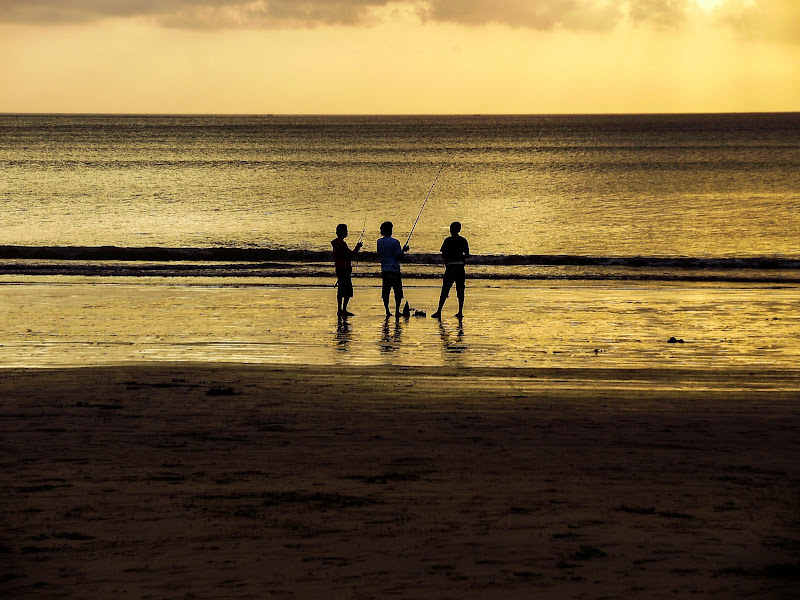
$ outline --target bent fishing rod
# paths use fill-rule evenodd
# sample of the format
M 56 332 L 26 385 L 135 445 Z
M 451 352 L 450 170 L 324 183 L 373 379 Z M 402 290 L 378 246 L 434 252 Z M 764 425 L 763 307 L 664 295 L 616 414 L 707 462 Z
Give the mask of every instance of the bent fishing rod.
M 416 226 L 427 203 L 443 169 L 448 160 L 449 156 L 449 152 L 448 152 L 437 174 L 421 207 L 417 217 L 412 227 L 405 244 L 404 243 L 404 247 L 408 245 L 413 234 Z

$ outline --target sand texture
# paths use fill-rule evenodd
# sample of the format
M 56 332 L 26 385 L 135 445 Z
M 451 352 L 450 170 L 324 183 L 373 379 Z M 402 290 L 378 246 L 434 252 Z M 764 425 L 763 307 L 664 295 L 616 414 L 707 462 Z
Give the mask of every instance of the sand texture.
M 800 589 L 800 418 L 797 373 L 743 371 L 361 368 L 156 364 L 141 366 L 51 370 L 0 370 L 0 447 L 4 488 L 0 526 L 0 593 L 10 598 L 178 598 L 428 598 L 796 598 Z

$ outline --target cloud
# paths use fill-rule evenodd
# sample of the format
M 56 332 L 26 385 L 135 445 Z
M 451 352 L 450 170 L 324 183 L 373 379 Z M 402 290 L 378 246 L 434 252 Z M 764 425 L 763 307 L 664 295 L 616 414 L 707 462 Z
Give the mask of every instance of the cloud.
M 166 27 L 196 29 L 265 28 L 305 28 L 323 25 L 370 25 L 387 18 L 397 9 L 416 14 L 423 21 L 475 26 L 492 23 L 538 30 L 609 30 L 626 21 L 639 25 L 661 28 L 677 28 L 702 12 L 698 9 L 708 3 L 704 0 L 0 0 L 0 22 L 42 25 L 89 22 L 111 18 L 145 18 Z M 718 0 L 712 16 L 714 22 L 734 29 L 744 35 L 786 41 L 800 42 L 800 0 Z
M 545 30 L 561 27 L 571 29 L 607 29 L 613 27 L 624 15 L 624 7 L 630 3 L 671 3 L 676 0 L 0 0 L 0 21 L 34 24 L 47 24 L 89 22 L 105 18 L 146 17 L 166 26 L 192 28 L 281 27 L 308 27 L 326 24 L 341 25 L 362 25 L 377 22 L 377 13 L 393 8 L 404 8 L 425 20 L 471 25 L 494 23 Z
M 388 4 L 386 0 L 143 0 L 0 0 L 0 22 L 11 22 L 31 24 L 51 24 L 89 22 L 111 18 L 148 18 L 166 26 L 188 28 L 210 28 L 219 29 L 243 27 L 298 27 L 331 24 L 353 25 L 368 21 L 370 9 Z
M 675 28 L 686 22 L 691 10 L 696 4 L 693 0 L 636 0 L 629 3 L 628 8 L 629 18 L 635 23 L 649 22 L 661 28 Z
M 85 0 L 0 0 L 0 21 L 4 22 L 49 25 L 54 24 L 88 22 L 110 17 L 133 17 L 138 16 L 152 9 L 158 5 L 157 1 L 149 1 L 103 0 L 96 2 Z
M 717 21 L 732 27 L 746 37 L 759 38 L 777 41 L 786 41 L 794 43 L 800 43 L 800 0 L 727 0 L 723 4 L 719 5 L 714 12 L 714 16 Z
M 543 30 L 549 30 L 557 28 L 592 30 L 605 30 L 613 28 L 624 16 L 624 0 L 533 0 L 529 1 L 507 0 L 430 0 L 420 4 L 420 11 L 425 19 L 472 25 L 495 23 L 517 27 L 525 27 Z

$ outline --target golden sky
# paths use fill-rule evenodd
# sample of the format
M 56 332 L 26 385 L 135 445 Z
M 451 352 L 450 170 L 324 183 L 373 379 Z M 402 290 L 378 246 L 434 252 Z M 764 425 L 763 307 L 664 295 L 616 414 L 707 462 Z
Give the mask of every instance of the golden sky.
M 800 0 L 145 0 L 0 0 L 0 112 L 367 114 L 410 113 L 576 113 L 800 111 Z

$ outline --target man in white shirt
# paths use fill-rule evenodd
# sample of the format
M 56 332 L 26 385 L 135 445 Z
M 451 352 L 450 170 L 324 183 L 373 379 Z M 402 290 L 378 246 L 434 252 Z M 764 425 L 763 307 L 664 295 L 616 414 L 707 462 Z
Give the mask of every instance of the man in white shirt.
M 388 221 L 381 224 L 380 231 L 382 236 L 377 242 L 377 252 L 381 260 L 382 288 L 382 296 L 387 318 L 393 315 L 389 309 L 389 300 L 392 290 L 394 291 L 396 308 L 395 315 L 399 320 L 400 312 L 400 305 L 403 297 L 402 279 L 399 258 L 409 250 L 409 246 L 401 247 L 400 242 L 392 237 L 393 227 L 392 222 Z

